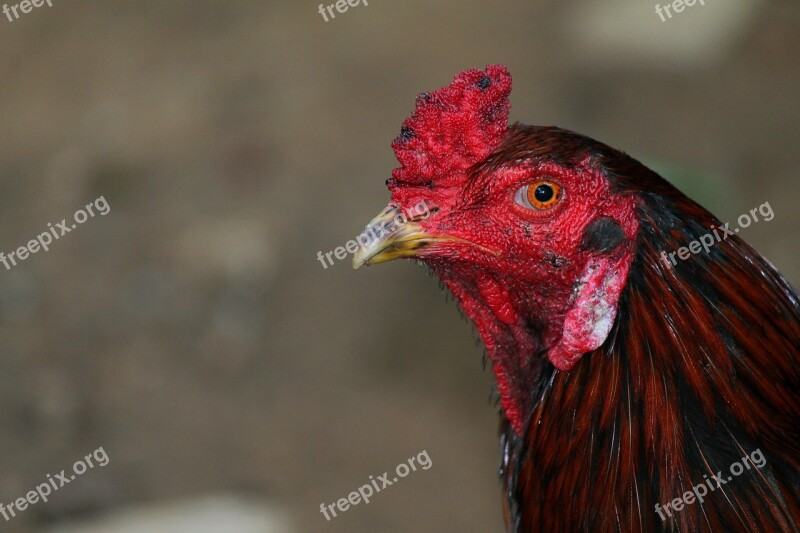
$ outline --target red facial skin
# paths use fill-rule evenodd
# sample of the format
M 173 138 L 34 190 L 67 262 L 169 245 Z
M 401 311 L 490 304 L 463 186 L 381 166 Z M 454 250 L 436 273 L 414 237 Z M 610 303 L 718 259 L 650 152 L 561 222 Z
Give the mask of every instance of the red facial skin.
M 437 211 L 419 224 L 433 236 L 455 237 L 467 242 L 449 241 L 436 242 L 419 251 L 418 258 L 432 268 L 457 299 L 461 308 L 475 324 L 491 358 L 503 409 L 515 430 L 520 432 L 527 414 L 530 368 L 546 353 L 557 368 L 568 371 L 582 354 L 599 347 L 608 331 L 592 336 L 594 307 L 585 303 L 595 294 L 606 297 L 611 320 L 630 265 L 637 228 L 634 197 L 616 193 L 588 155 L 568 166 L 526 152 L 523 146 L 515 146 L 515 129 L 507 126 L 511 80 L 504 67 L 487 67 L 486 71 L 472 70 L 459 74 L 450 86 L 418 97 L 414 115 L 405 121 L 402 133 L 392 144 L 402 165 L 388 182 L 394 206 L 406 210 L 422 201 Z M 608 257 L 581 246 L 587 225 L 601 217 L 608 217 L 622 228 L 627 241 Z M 549 209 L 528 208 L 515 201 L 515 194 L 521 187 L 544 179 L 562 186 L 562 198 Z M 607 267 L 618 274 L 612 278 L 587 278 L 590 267 Z M 520 158 L 492 163 L 491 153 L 504 152 L 520 148 Z M 592 293 L 580 294 L 575 289 L 583 283 L 598 285 Z
M 575 302 L 574 289 L 588 263 L 600 254 L 582 248 L 582 238 L 588 224 L 599 217 L 609 217 L 619 223 L 629 242 L 615 251 L 615 257 L 625 268 L 617 283 L 624 286 L 637 228 L 634 198 L 613 193 L 606 179 L 592 168 L 587 158 L 578 168 L 566 169 L 554 163 L 529 161 L 514 167 L 493 168 L 447 190 L 447 198 L 416 189 L 407 194 L 408 189 L 398 187 L 393 192 L 392 203 L 405 209 L 424 199 L 430 205 L 449 204 L 419 223 L 431 235 L 453 236 L 468 242 L 441 241 L 419 251 L 418 258 L 432 268 L 457 299 L 461 308 L 475 324 L 492 361 L 503 409 L 516 431 L 520 432 L 527 414 L 524 407 L 531 404 L 527 395 L 532 386 L 523 378 L 532 373 L 525 371 L 562 339 L 566 314 Z M 562 186 L 563 198 L 550 209 L 538 210 L 520 205 L 514 198 L 518 188 L 542 180 L 552 181 Z M 551 360 L 557 367 L 567 370 L 576 362 Z M 598 346 L 587 346 L 580 353 L 587 353 Z

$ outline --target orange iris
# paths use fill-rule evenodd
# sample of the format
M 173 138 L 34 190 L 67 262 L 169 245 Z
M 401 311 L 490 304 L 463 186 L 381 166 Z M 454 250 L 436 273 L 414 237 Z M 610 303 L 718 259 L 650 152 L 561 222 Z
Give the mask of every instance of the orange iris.
M 540 181 L 528 185 L 527 196 L 528 200 L 533 207 L 542 210 L 546 210 L 555 206 L 561 198 L 562 194 L 562 190 L 561 186 L 553 182 L 547 181 Z

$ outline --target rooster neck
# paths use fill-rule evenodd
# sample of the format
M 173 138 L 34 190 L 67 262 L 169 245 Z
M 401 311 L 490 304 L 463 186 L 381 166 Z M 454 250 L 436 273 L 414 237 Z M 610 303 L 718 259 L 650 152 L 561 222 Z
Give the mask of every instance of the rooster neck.
M 531 293 L 530 287 L 523 288 L 507 285 L 486 272 L 476 273 L 472 276 L 465 276 L 462 271 L 456 279 L 452 269 L 433 265 L 433 269 L 453 295 L 463 313 L 474 325 L 486 349 L 496 381 L 500 402 L 504 415 L 516 431 L 521 434 L 535 401 L 533 396 L 537 382 L 543 371 L 554 370 L 546 355 L 546 348 L 559 338 L 571 292 L 566 286 L 561 289 L 555 286 L 549 287 L 541 293 Z M 519 303 L 520 295 L 524 295 L 524 304 Z
M 443 261 L 428 263 L 454 296 L 463 312 L 474 325 L 486 348 L 495 378 L 503 412 L 517 433 L 521 434 L 540 393 L 537 383 L 543 373 L 551 373 L 556 369 L 567 371 L 585 354 L 602 345 L 608 337 L 617 312 L 620 294 L 624 288 L 634 255 L 634 243 L 623 237 L 612 248 L 602 250 L 582 249 L 584 253 L 572 260 L 562 260 L 554 264 L 544 260 L 548 267 L 541 270 L 540 275 L 549 281 L 545 284 L 534 278 L 521 279 L 492 269 L 464 268 L 463 264 L 454 265 Z M 596 225 L 590 223 L 583 234 L 591 233 Z M 621 229 L 613 222 L 612 227 Z

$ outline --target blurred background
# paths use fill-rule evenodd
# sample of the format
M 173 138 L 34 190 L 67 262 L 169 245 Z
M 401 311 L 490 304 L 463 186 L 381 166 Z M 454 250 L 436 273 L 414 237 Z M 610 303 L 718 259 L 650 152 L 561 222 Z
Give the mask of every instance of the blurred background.
M 111 208 L 106 216 L 97 216 L 8 271 L 0 265 L 0 501 L 7 505 L 101 446 L 110 459 L 8 521 L 0 518 L 0 529 L 20 532 L 125 531 L 329 532 L 502 531 L 496 408 L 489 398 L 493 380 L 468 325 L 430 277 L 407 261 L 353 272 L 349 257 L 325 269 L 315 257 L 351 240 L 389 199 L 383 183 L 396 163 L 389 146 L 419 92 L 444 86 L 462 69 L 502 62 L 514 75 L 511 120 L 573 128 L 643 159 L 727 222 L 768 200 L 776 216 L 741 233 L 797 286 L 800 281 L 799 210 L 800 71 L 800 3 L 786 1 L 708 0 L 661 22 L 653 0 L 464 1 L 369 0 L 325 22 L 316 2 L 174 1 L 53 1 L 11 22 L 0 14 L 0 250 L 8 254 L 101 195 Z M 319 510 L 425 449 L 433 467 L 418 471 L 328 522 Z

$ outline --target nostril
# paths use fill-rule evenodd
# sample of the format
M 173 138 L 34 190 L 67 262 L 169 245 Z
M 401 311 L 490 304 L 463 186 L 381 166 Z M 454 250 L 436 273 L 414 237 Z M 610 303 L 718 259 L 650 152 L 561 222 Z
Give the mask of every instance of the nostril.
M 409 222 L 417 222 L 426 218 L 440 211 L 440 208 L 436 207 L 432 207 L 427 209 L 423 213 L 417 214 L 411 218 L 409 218 Z

